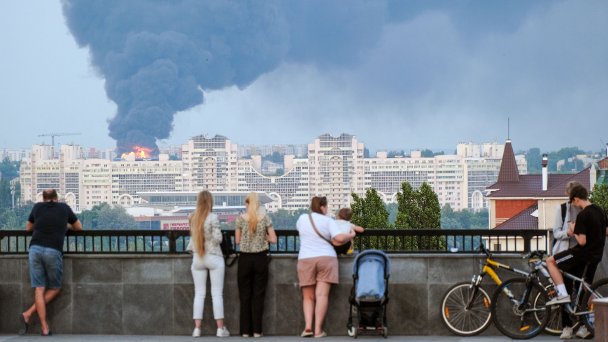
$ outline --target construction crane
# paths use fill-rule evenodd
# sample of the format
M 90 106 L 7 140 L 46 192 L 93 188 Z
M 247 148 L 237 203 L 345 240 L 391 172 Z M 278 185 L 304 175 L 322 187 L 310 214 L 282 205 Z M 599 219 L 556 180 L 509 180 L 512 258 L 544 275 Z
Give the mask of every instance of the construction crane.
M 43 137 L 50 136 L 51 138 L 51 146 L 55 147 L 55 137 L 62 136 L 66 136 L 79 135 L 82 133 L 46 133 L 44 134 L 39 134 L 38 137 Z

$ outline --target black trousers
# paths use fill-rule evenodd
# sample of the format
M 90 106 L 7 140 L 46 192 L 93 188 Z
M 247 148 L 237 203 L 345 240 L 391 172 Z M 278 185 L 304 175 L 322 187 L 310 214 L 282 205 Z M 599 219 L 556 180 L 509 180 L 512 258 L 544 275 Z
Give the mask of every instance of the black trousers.
M 240 334 L 247 334 L 251 336 L 254 333 L 262 334 L 263 330 L 262 319 L 263 319 L 265 295 L 268 278 L 268 258 L 267 251 L 257 253 L 240 253 L 238 261 L 238 283 L 240 303 Z

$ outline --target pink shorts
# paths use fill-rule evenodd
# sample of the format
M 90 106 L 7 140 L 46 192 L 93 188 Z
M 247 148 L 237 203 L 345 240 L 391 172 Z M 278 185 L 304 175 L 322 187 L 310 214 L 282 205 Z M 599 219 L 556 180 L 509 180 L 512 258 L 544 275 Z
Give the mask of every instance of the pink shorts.
M 339 269 L 337 257 L 325 256 L 320 257 L 316 257 L 303 259 L 298 259 L 297 268 L 298 278 L 300 287 L 315 285 L 318 282 L 324 282 L 332 284 L 339 284 Z

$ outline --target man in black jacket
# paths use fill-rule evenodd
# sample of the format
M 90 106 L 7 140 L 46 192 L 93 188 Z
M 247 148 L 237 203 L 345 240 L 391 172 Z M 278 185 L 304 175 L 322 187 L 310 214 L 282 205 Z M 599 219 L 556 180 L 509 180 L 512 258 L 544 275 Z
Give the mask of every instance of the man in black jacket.
M 31 285 L 35 290 L 34 303 L 29 309 L 22 313 L 20 317 L 23 327 L 19 334 L 25 334 L 28 329 L 31 316 L 37 312 L 41 325 L 41 332 L 43 336 L 52 335 L 46 318 L 46 304 L 55 299 L 61 290 L 63 271 L 63 257 L 62 253 L 65 235 L 68 228 L 74 230 L 82 230 L 82 225 L 68 205 L 59 202 L 57 192 L 53 189 L 43 191 L 43 202 L 36 203 L 31 212 L 26 225 L 26 231 L 33 231 L 29 249 L 29 264 Z

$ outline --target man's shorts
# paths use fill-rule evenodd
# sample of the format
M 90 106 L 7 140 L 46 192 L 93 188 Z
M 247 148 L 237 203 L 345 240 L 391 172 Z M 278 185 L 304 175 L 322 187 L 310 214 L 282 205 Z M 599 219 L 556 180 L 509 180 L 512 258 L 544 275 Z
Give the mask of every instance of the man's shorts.
M 592 283 L 597 268 L 598 262 L 591 261 L 588 257 L 584 256 L 579 253 L 573 253 L 570 249 L 565 251 L 561 252 L 554 255 L 555 260 L 558 268 L 563 271 L 571 274 L 578 277 L 582 277 L 586 265 L 587 269 L 585 276 L 585 281 L 588 283 Z
M 41 287 L 54 289 L 61 288 L 63 271 L 63 254 L 59 251 L 55 249 L 35 245 L 30 247 L 29 252 L 29 265 L 31 284 L 31 288 Z
M 339 284 L 339 270 L 337 257 L 322 256 L 320 257 L 316 257 L 303 259 L 299 259 L 297 265 L 297 273 L 300 287 L 315 285 L 318 282 L 323 282 L 333 284 Z

